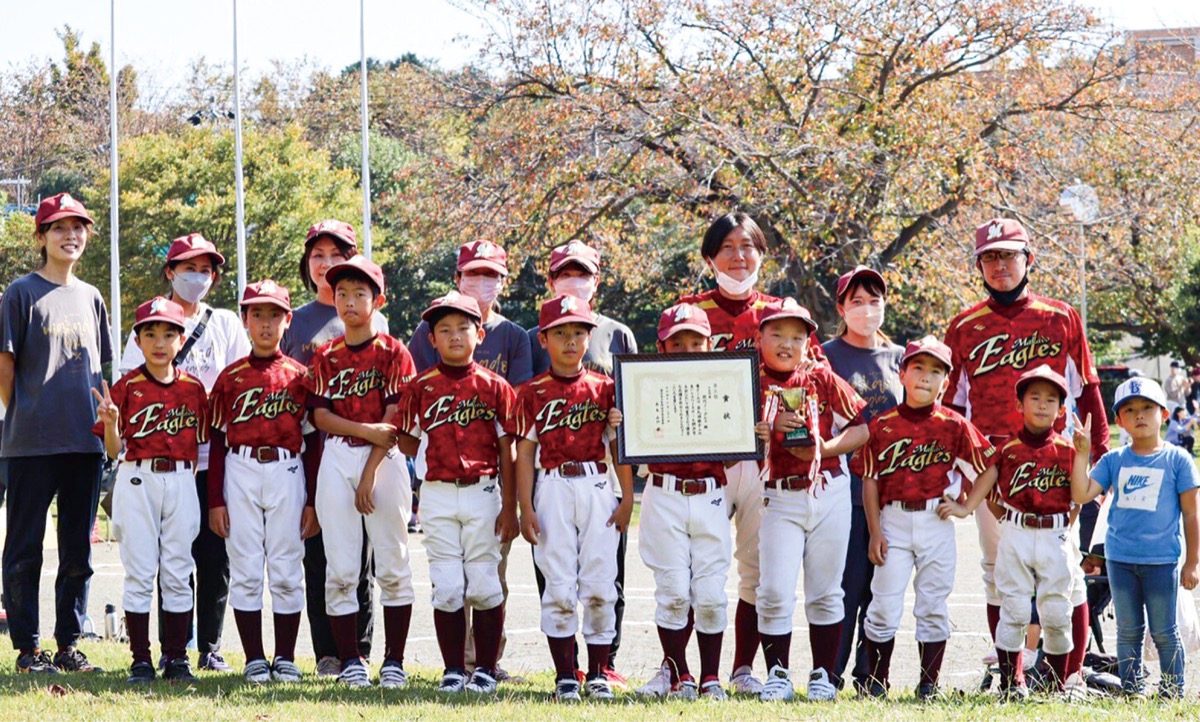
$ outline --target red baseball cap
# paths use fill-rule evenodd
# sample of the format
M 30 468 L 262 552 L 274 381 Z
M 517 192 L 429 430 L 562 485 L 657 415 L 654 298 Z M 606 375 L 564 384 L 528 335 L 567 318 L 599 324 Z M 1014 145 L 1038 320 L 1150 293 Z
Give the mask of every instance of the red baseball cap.
M 1027 250 L 1030 244 L 1030 239 L 1026 230 L 1020 222 L 1012 219 L 994 219 L 976 228 L 975 234 L 975 244 L 974 255 L 977 256 L 988 251 L 1011 250 L 1016 251 Z
M 543 303 L 540 308 L 539 315 L 539 331 L 543 332 L 560 325 L 571 323 L 579 323 L 594 327 L 597 323 L 588 303 L 573 296 L 567 295 L 561 295 Z
M 241 307 L 259 304 L 268 304 L 275 305 L 287 311 L 291 312 L 290 294 L 287 288 L 280 285 L 272 279 L 266 279 L 261 281 L 247 285 L 240 303 Z
M 681 303 L 670 307 L 662 312 L 658 323 L 657 336 L 659 341 L 665 341 L 679 331 L 690 330 L 701 334 L 706 337 L 711 337 L 711 328 L 709 320 L 705 311 L 697 306 L 687 303 Z
M 928 335 L 920 339 L 909 343 L 906 347 L 899 366 L 903 369 L 908 362 L 913 357 L 923 354 L 930 355 L 945 365 L 948 371 L 953 370 L 952 353 L 948 346 L 934 336 Z
M 331 287 L 336 287 L 337 281 L 346 276 L 359 276 L 373 284 L 377 293 L 382 295 L 385 288 L 384 275 L 381 267 L 362 255 L 357 255 L 328 269 L 325 277 Z
M 504 248 L 489 241 L 474 241 L 460 246 L 456 267 L 459 272 L 480 268 L 485 268 L 494 270 L 504 275 L 508 275 L 507 254 Z
M 133 328 L 135 332 L 142 326 L 150 323 L 161 322 L 177 326 L 182 332 L 185 328 L 185 317 L 183 309 L 179 304 L 164 297 L 158 296 L 138 306 L 135 313 L 135 322 Z
M 445 295 L 432 301 L 430 306 L 421 314 L 421 318 L 432 326 L 436 321 L 449 312 L 459 312 L 478 321 L 482 321 L 482 315 L 476 299 L 456 291 L 451 291 Z
M 1035 381 L 1045 381 L 1056 387 L 1061 393 L 1064 400 L 1070 396 L 1068 386 L 1064 377 L 1056 372 L 1048 364 L 1041 364 L 1034 368 L 1026 371 L 1018 378 L 1015 384 L 1015 391 L 1018 398 L 1022 395 L 1025 388 Z
M 310 226 L 307 232 L 305 246 L 310 247 L 320 236 L 330 236 L 340 240 L 357 250 L 356 234 L 354 228 L 348 223 L 334 219 L 326 219 Z
M 836 297 L 839 303 L 853 281 L 857 278 L 864 277 L 870 277 L 875 279 L 883 286 L 885 293 L 887 287 L 884 278 L 880 273 L 873 269 L 863 265 L 858 265 L 852 270 L 839 277 L 836 288 Z
M 554 248 L 551 253 L 549 271 L 553 273 L 570 263 L 576 263 L 594 275 L 598 273 L 600 268 L 600 253 L 587 245 L 580 241 L 572 241 L 564 245 Z
M 766 307 L 759 321 L 760 330 L 767 322 L 787 318 L 793 318 L 801 320 L 809 327 L 811 333 L 818 329 L 818 325 L 806 308 L 802 306 L 793 298 L 787 297 L 779 303 Z
M 92 225 L 94 222 L 81 202 L 75 199 L 68 193 L 61 193 L 42 200 L 38 207 L 35 217 L 35 226 L 41 226 L 68 217 L 77 217 Z
M 217 251 L 216 246 L 198 233 L 193 233 L 173 240 L 168 250 L 166 261 L 167 264 L 178 262 L 205 255 L 209 255 L 213 257 L 215 264 L 219 266 L 225 264 L 225 258 Z

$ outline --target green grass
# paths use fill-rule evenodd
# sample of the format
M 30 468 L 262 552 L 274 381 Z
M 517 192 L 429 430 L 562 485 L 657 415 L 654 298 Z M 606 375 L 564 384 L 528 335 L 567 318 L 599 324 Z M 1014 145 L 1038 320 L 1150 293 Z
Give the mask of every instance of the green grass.
M 619 722 L 635 720 L 828 719 L 840 720 L 1019 719 L 1185 719 L 1200 716 L 1200 703 L 1100 701 L 1086 705 L 1071 705 L 1045 700 L 1002 706 L 986 695 L 956 697 L 925 705 L 916 703 L 908 691 L 897 691 L 889 702 L 858 701 L 849 696 L 834 704 L 813 705 L 801 700 L 784 704 L 764 704 L 754 700 L 736 700 L 723 704 L 641 700 L 633 695 L 620 695 L 616 701 L 566 707 L 550 702 L 551 674 L 534 674 L 526 684 L 503 685 L 496 699 L 479 699 L 459 695 L 448 701 L 434 690 L 441 671 L 424 668 L 413 669 L 409 689 L 395 691 L 342 689 L 333 681 L 309 677 L 299 684 L 254 686 L 244 683 L 239 675 L 203 674 L 197 687 L 176 687 L 160 681 L 147 688 L 131 689 L 124 683 L 129 657 L 124 645 L 94 642 L 85 648 L 93 662 L 113 671 L 92 675 L 63 675 L 56 677 L 26 677 L 12 673 L 15 654 L 10 650 L 0 654 L 0 720 L 52 719 L 79 722 L 86 720 L 251 720 L 258 722 L 419 719 L 521 720 L 580 719 Z M 229 655 L 236 669 L 242 661 Z M 302 667 L 311 675 L 311 664 Z

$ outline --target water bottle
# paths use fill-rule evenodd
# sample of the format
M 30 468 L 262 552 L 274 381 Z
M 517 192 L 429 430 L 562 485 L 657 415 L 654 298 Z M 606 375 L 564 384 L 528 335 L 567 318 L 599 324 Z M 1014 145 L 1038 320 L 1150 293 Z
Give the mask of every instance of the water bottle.
M 83 637 L 87 638 L 95 636 L 95 630 L 91 617 L 85 614 L 83 620 L 81 632 Z
M 106 604 L 104 618 L 104 639 L 115 640 L 118 633 L 118 618 L 114 604 Z

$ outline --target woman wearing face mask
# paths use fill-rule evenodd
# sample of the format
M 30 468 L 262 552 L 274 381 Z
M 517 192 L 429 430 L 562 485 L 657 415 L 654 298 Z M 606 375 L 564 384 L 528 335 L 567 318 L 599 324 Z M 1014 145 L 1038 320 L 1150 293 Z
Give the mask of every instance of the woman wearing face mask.
M 837 309 L 840 319 L 837 337 L 825 343 L 823 349 L 834 372 L 851 384 L 868 405 L 863 413 L 866 420 L 899 404 L 903 398 L 903 388 L 899 379 L 899 366 L 905 348 L 895 344 L 880 330 L 885 318 L 887 288 L 883 277 L 872 269 L 861 265 L 839 277 L 837 285 Z M 857 628 L 861 631 L 866 609 L 871 599 L 870 590 L 874 567 L 868 558 L 869 535 L 862 503 L 862 480 L 858 475 L 851 473 L 852 512 L 849 547 L 842 579 L 845 613 L 839 654 L 835 664 L 833 683 L 842 688 L 844 673 L 853 653 L 855 662 L 852 674 L 856 689 L 861 690 L 869 674 L 862 634 L 859 630 L 857 646 L 852 646 Z
M 220 268 L 226 261 L 213 244 L 197 232 L 174 240 L 169 248 L 162 275 L 171 287 L 169 298 L 183 307 L 185 315 L 185 343 L 195 336 L 196 340 L 178 363 L 181 368 L 201 381 L 207 390 L 211 390 L 220 372 L 231 363 L 249 354 L 252 346 L 240 319 L 233 311 L 212 308 L 202 301 L 220 276 Z M 229 590 L 229 563 L 224 540 L 202 524 L 192 549 L 195 562 L 196 618 L 195 638 L 200 656 L 199 669 L 213 671 L 232 671 L 219 652 Z M 209 447 L 207 443 L 200 447 L 196 480 L 202 518 L 207 518 L 207 475 Z M 144 357 L 136 342 L 136 334 L 131 334 L 120 362 L 120 371 L 122 375 L 144 364 Z M 204 327 L 197 337 L 197 330 L 202 322 Z
M 315 299 L 294 310 L 292 322 L 281 339 L 281 352 L 308 366 L 317 348 L 345 333 L 345 327 L 335 311 L 333 289 L 324 276 L 329 268 L 358 254 L 355 229 L 349 224 L 332 218 L 313 224 L 307 231 L 304 253 L 300 261 L 299 271 L 303 285 L 316 295 Z M 327 614 L 325 602 L 325 579 L 327 564 L 322 534 L 318 533 L 305 540 L 305 575 L 306 611 L 317 664 L 317 675 L 323 677 L 337 677 L 341 670 L 341 664 Z M 374 583 L 365 552 L 357 596 L 359 604 L 358 621 L 359 652 L 366 658 L 370 657 L 373 629 L 373 613 L 372 592 Z M 378 333 L 388 333 L 388 322 L 381 312 L 372 315 L 373 329 Z

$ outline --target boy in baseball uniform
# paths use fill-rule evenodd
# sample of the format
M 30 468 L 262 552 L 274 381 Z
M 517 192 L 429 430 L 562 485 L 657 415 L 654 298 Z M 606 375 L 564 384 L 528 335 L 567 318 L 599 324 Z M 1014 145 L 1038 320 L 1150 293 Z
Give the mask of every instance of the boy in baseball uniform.
M 382 688 L 401 688 L 408 684 L 402 661 L 414 599 L 408 555 L 407 523 L 411 513 L 411 488 L 405 459 L 396 448 L 396 430 L 390 421 L 395 412 L 403 385 L 415 376 L 415 366 L 403 342 L 373 329 L 372 318 L 384 304 L 384 276 L 381 267 L 362 256 L 356 256 L 327 270 L 326 277 L 334 289 L 334 302 L 347 331 L 316 352 L 309 370 L 310 405 L 316 427 L 328 434 L 319 467 L 315 504 L 327 557 L 326 608 L 343 667 L 337 679 L 352 688 L 371 685 L 365 661 L 358 652 L 356 588 L 359 582 L 364 528 L 373 554 L 385 626 L 385 658 L 378 677 Z
M 317 433 L 307 419 L 306 367 L 281 353 L 279 344 L 291 318 L 290 293 L 270 279 L 246 286 L 241 302 L 242 316 L 253 346 L 251 354 L 225 368 L 216 380 L 211 394 L 212 446 L 208 478 L 209 524 L 214 533 L 227 540 L 231 564 L 230 601 L 246 658 L 244 677 L 248 682 L 299 681 L 302 674 L 294 662 L 295 645 L 304 601 L 302 565 L 305 539 L 318 531 L 315 508 L 316 467 L 319 462 Z M 262 594 L 265 564 L 268 573 L 274 618 L 275 660 L 268 664 L 262 640 Z
M 1001 675 L 1001 696 L 1019 701 L 1028 697 L 1022 660 L 1026 630 L 1031 620 L 1030 598 L 1036 596 L 1044 649 L 1054 685 L 1063 692 L 1065 680 L 1074 692 L 1087 690 L 1080 674 L 1086 644 L 1089 618 L 1080 551 L 1069 535 L 1079 508 L 1071 502 L 1072 477 L 1086 485 L 1087 463 L 1075 464 L 1074 444 L 1056 431 L 1054 426 L 1065 413 L 1069 389 L 1066 379 L 1044 363 L 1023 373 L 1015 383 L 1016 399 L 1025 424 L 1015 437 L 997 449 L 995 465 L 979 477 L 964 504 L 946 500 L 937 511 L 943 519 L 953 515 L 964 519 L 986 499 L 1002 522 L 995 569 L 995 583 L 1001 595 L 1001 614 L 996 633 L 996 645 Z
M 951 350 L 935 338 L 928 336 L 908 344 L 901 360 L 900 379 L 905 389 L 904 403 L 870 421 L 870 439 L 855 458 L 862 466 L 864 508 L 870 532 L 869 557 L 877 567 L 871 586 L 872 599 L 866 614 L 865 633 L 870 674 L 865 688 L 869 696 L 886 697 L 890 663 L 903 610 L 905 588 L 912 577 L 915 596 L 914 613 L 921 668 L 916 697 L 922 701 L 938 695 L 937 682 L 950 630 L 947 600 L 953 586 L 956 564 L 955 524 L 938 516 L 937 507 L 943 498 L 957 498 L 965 484 L 973 481 L 991 466 L 994 449 L 984 436 L 959 414 L 939 404 L 951 369 Z
M 172 363 L 183 345 L 184 315 L 181 306 L 160 296 L 137 307 L 133 333 L 146 361 L 125 375 L 109 390 L 105 383 L 103 395 L 92 390 L 99 402 L 94 433 L 102 438 L 109 457 L 120 459 L 113 495 L 113 531 L 120 544 L 120 554 L 125 573 L 123 604 L 133 659 L 128 683 L 147 684 L 157 677 L 150 653 L 149 616 L 156 576 L 160 579 L 165 628 L 162 652 L 167 661 L 163 677 L 172 682 L 195 683 L 186 650 L 192 602 L 189 578 L 194 566 L 191 549 L 201 524 L 195 479 L 199 445 L 206 442 L 209 428 L 207 395 L 202 384 Z
M 397 418 L 400 448 L 415 459 L 416 474 L 423 479 L 425 547 L 429 562 L 435 629 L 445 668 L 439 691 L 450 693 L 468 691 L 484 694 L 495 693 L 503 618 L 504 595 L 499 573 L 502 542 L 510 542 L 518 530 L 511 435 L 516 430 L 512 420 L 516 394 L 502 377 L 472 360 L 474 352 L 484 335 L 480 307 L 474 298 L 454 291 L 434 301 L 421 317 L 430 331 L 427 340 L 440 357 L 435 365 L 406 386 Z M 472 606 L 476 665 L 468 682 L 464 649 L 467 628 L 465 606 Z
M 762 357 L 761 383 L 764 390 L 776 397 L 782 390 L 799 389 L 802 396 L 801 411 L 768 412 L 755 430 L 769 444 L 763 473 L 764 493 L 759 541 L 760 581 L 756 592 L 759 636 L 769 674 L 759 697 L 765 701 L 789 701 L 794 695 L 789 659 L 798 579 L 803 567 L 806 613 L 814 666 L 808 678 L 807 695 L 810 701 L 834 701 L 838 689 L 829 681 L 838 655 L 844 612 L 841 582 L 850 528 L 851 501 L 849 473 L 842 455 L 851 453 L 867 441 L 867 427 L 860 414 L 866 405 L 853 388 L 823 364 L 814 362 L 809 355 L 810 337 L 818 327 L 807 310 L 790 297 L 765 311 L 761 321 L 757 347 Z M 802 447 L 784 446 L 785 435 L 804 428 L 813 444 Z
M 731 563 L 731 535 L 724 497 L 725 467 L 721 461 L 648 464 L 648 481 L 642 500 L 640 555 L 655 576 L 655 620 L 671 684 L 667 696 L 693 700 L 700 696 L 712 699 L 727 698 L 718 676 L 723 633 L 727 623 L 725 583 Z M 663 353 L 704 353 L 710 351 L 710 328 L 706 312 L 691 304 L 681 303 L 662 311 L 658 326 L 658 350 Z M 689 671 L 686 650 L 693 625 L 689 623 L 689 612 L 693 612 L 701 661 L 699 684 Z
M 615 633 L 616 563 L 619 534 L 627 529 L 633 506 L 632 471 L 626 464 L 615 467 L 623 493 L 618 503 L 607 470 L 616 453 L 610 430 L 620 424 L 621 414 L 615 407 L 615 384 L 609 377 L 584 368 L 583 361 L 596 320 L 586 302 L 570 295 L 561 295 L 542 304 L 539 315 L 539 344 L 548 352 L 551 368 L 522 387 L 517 401 L 517 476 L 522 535 L 534 546 L 535 563 L 547 582 L 541 598 L 541 626 L 548 639 L 556 674 L 555 697 L 560 701 L 580 701 L 580 687 L 575 668 L 575 635 L 579 626 L 576 605 L 583 603 L 583 629 L 588 652 L 587 693 L 598 699 L 612 699 L 612 687 L 603 673 Z

